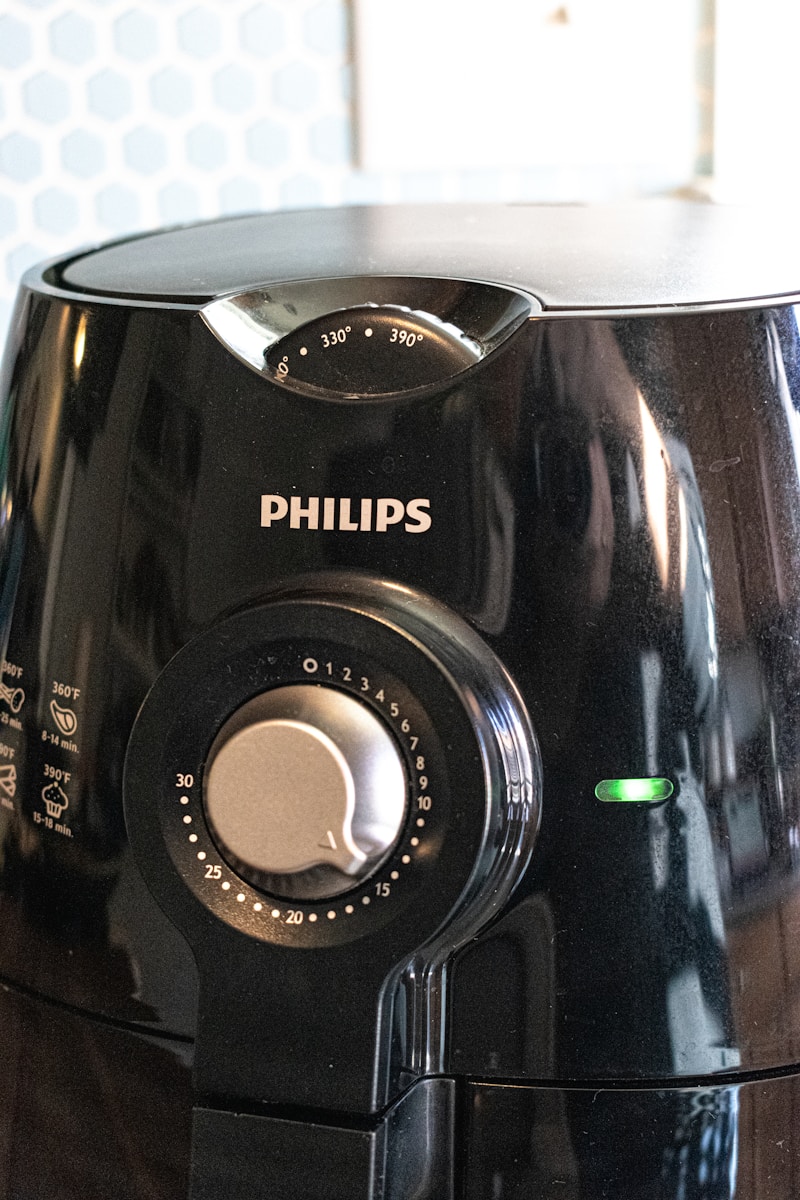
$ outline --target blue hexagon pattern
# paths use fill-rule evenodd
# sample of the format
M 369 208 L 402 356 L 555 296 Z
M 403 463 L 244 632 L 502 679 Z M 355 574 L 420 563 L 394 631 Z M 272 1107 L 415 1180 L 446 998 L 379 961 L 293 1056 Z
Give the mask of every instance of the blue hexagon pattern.
M 22 94 L 25 111 L 35 119 L 51 125 L 66 118 L 70 111 L 70 90 L 64 80 L 49 71 L 41 71 L 25 81 L 22 87 Z
M 95 31 L 90 21 L 73 11 L 62 15 L 54 20 L 49 29 L 49 37 L 51 49 L 56 58 L 72 64 L 83 64 L 95 54 Z
M 318 99 L 318 82 L 316 72 L 308 65 L 302 62 L 294 61 L 275 71 L 273 81 L 273 91 L 276 102 L 280 106 L 294 112 L 306 112 L 314 108 Z
M 158 47 L 158 22 L 154 16 L 137 9 L 132 9 L 115 20 L 113 28 L 114 44 L 120 56 L 133 62 L 144 62 L 154 56 Z
M 112 69 L 104 69 L 89 79 L 86 86 L 88 106 L 90 110 L 110 122 L 117 121 L 131 111 L 133 102 L 132 86 L 127 77 Z
M 20 66 L 29 60 L 31 52 L 31 35 L 28 26 L 12 16 L 0 16 L 0 65 L 12 69 Z
M 243 14 L 239 21 L 241 46 L 246 52 L 261 58 L 265 58 L 276 55 L 283 48 L 285 40 L 285 31 L 283 15 L 274 4 L 257 3 Z
M 150 126 L 138 126 L 122 137 L 125 161 L 136 171 L 146 176 L 154 176 L 167 162 L 167 143 L 162 133 Z
M 0 293 L 0 339 L 20 273 L 35 260 L 69 250 L 75 245 L 169 223 L 280 206 L 482 198 L 521 200 L 542 194 L 556 200 L 571 183 L 557 167 L 525 172 L 470 172 L 370 173 L 359 170 L 352 159 L 355 137 L 352 86 L 351 0 L 8 0 L 0 6 L 0 246 L 7 285 Z M 697 55 L 707 97 L 713 60 L 707 50 Z M 710 46 L 708 15 L 698 46 Z M 703 13 L 711 12 L 710 0 L 696 0 Z
M 214 55 L 220 43 L 221 37 L 221 28 L 219 18 L 210 7 L 197 7 L 179 18 L 177 27 L 179 46 L 189 54 L 204 60 Z
M 169 117 L 179 117 L 191 111 L 193 105 L 194 89 L 192 75 L 174 67 L 165 67 L 156 72 L 150 79 L 150 93 L 153 106 L 160 113 Z
M 227 157 L 227 140 L 223 128 L 205 123 L 195 127 L 188 132 L 186 136 L 187 155 L 190 162 L 204 171 L 214 171 L 223 165 Z
M 94 134 L 84 129 L 77 129 L 64 137 L 61 143 L 61 161 L 68 172 L 78 178 L 87 180 L 99 174 L 104 168 L 106 161 L 106 150 L 104 142 Z
M 33 207 L 36 224 L 44 232 L 62 235 L 67 234 L 77 226 L 79 215 L 79 209 L 76 197 L 60 188 L 52 187 L 40 193 L 34 198 Z
M 256 96 L 256 83 L 253 73 L 241 64 L 229 63 L 215 74 L 212 79 L 213 94 L 216 104 L 225 111 L 232 114 L 238 114 L 244 112 L 254 104 Z
M 26 134 L 12 133 L 0 140 L 0 170 L 9 178 L 19 183 L 26 183 L 38 176 L 42 166 L 41 150 L 38 142 Z

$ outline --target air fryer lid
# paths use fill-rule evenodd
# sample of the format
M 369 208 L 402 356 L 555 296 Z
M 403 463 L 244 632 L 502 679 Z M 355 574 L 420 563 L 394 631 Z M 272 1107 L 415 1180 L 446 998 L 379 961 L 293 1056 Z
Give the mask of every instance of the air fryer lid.
M 626 309 L 737 303 L 797 295 L 800 278 L 800 246 L 793 216 L 786 209 L 770 213 L 692 203 L 656 202 L 603 207 L 445 206 L 350 208 L 249 215 L 131 238 L 95 249 L 52 269 L 49 283 L 95 295 L 203 303 L 220 295 L 283 280 L 362 275 L 414 275 L 464 277 L 531 289 L 547 310 Z

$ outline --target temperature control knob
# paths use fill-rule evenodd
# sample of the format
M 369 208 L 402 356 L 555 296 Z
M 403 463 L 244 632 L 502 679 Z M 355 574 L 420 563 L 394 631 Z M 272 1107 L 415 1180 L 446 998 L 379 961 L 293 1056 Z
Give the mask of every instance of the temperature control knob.
M 248 701 L 226 721 L 211 747 L 205 781 L 204 805 L 209 827 L 222 852 L 242 877 L 274 895 L 307 900 L 330 898 L 357 885 L 380 865 L 397 841 L 407 812 L 407 776 L 398 745 L 380 718 L 357 699 L 336 688 L 322 685 L 299 684 L 274 688 Z

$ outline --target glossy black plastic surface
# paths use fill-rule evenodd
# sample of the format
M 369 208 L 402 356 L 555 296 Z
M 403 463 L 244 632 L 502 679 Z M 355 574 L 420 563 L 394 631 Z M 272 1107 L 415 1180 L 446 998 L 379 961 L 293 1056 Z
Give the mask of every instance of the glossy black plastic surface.
M 373 1124 L 341 1126 L 322 1123 L 310 1116 L 303 1121 L 295 1117 L 200 1108 L 194 1112 L 192 1174 L 189 1200 L 260 1200 L 267 1194 L 286 1200 L 366 1200 L 454 1200 L 455 1161 L 462 1153 L 455 1145 L 456 1090 L 452 1080 L 430 1079 L 418 1082 Z
M 593 1200 L 631 1174 L 627 1135 L 600 1148 L 584 1131 L 648 1124 L 658 1131 L 634 1177 L 642 1197 L 783 1198 L 793 1196 L 796 1147 L 790 1141 L 800 1049 L 800 338 L 791 304 L 716 311 L 535 317 L 452 381 L 408 396 L 329 402 L 266 379 L 228 353 L 181 291 L 174 308 L 148 307 L 134 271 L 135 304 L 53 295 L 53 282 L 23 294 L 5 367 L 0 499 L 0 977 L 95 1019 L 188 1040 L 196 1032 L 197 968 L 184 940 L 160 911 L 133 860 L 122 814 L 122 767 L 137 710 L 172 656 L 231 616 L 341 573 L 430 596 L 474 629 L 513 676 L 540 743 L 543 781 L 541 833 L 518 888 L 470 942 L 443 948 L 432 990 L 409 969 L 389 1032 L 398 1087 L 441 1074 L 465 1089 L 463 1197 L 525 1196 L 544 1181 Z M 310 1006 L 357 996 L 358 977 L 330 978 L 330 958 L 294 948 L 298 999 L 269 984 L 289 1031 L 273 1061 L 270 1100 L 300 1103 L 307 1062 L 321 1079 L 329 1047 L 339 1055 L 326 1124 L 346 1127 L 364 1100 L 363 1080 L 336 1043 L 335 1021 L 322 1038 L 301 1019 Z M 601 779 L 666 778 L 674 791 L 662 804 L 603 804 L 594 793 Z M 257 995 L 266 965 L 243 954 L 228 983 Z M 461 278 L 470 276 L 461 230 L 435 260 Z M 520 260 L 508 279 L 538 295 L 535 270 Z M 402 238 L 383 260 L 399 269 L 414 257 Z M 346 269 L 362 269 L 382 215 Z M 545 1174 L 541 1159 L 552 1152 L 568 1171 Z M 682 294 L 709 300 L 697 273 Z M 532 1141 L 544 1147 L 532 1167 L 522 1162 Z M 276 249 L 276 272 L 292 256 Z
M 126 823 L 141 875 L 194 951 L 200 974 L 200 1014 L 195 1055 L 195 1085 L 200 1096 L 372 1113 L 401 1093 L 407 1069 L 429 1054 L 444 1005 L 442 972 L 454 952 L 499 912 L 529 861 L 538 823 L 540 785 L 536 749 L 519 702 L 501 668 L 469 627 L 405 589 L 340 581 L 328 576 L 328 594 L 302 591 L 232 616 L 192 642 L 171 661 L 147 696 L 130 739 L 123 780 Z M 409 808 L 397 845 L 371 877 L 355 881 L 348 892 L 319 900 L 281 897 L 236 874 L 204 827 L 202 788 L 204 765 L 218 728 L 251 695 L 295 683 L 335 688 L 367 705 L 389 728 L 404 759 Z M 290 792 L 285 820 L 293 819 Z
M 0 1198 L 8 1200 L 102 1200 L 229 1200 L 233 1181 L 243 1189 L 280 1185 L 280 1197 L 303 1196 L 357 1195 L 360 1186 L 371 1200 L 531 1200 L 632 1200 L 792 1200 L 800 1187 L 800 1154 L 795 1136 L 800 1109 L 799 1075 L 727 1085 L 639 1090 L 513 1087 L 467 1080 L 456 1102 L 447 1080 L 422 1083 L 370 1127 L 298 1121 L 299 1113 L 238 1119 L 233 1112 L 195 1113 L 194 1192 L 189 1187 L 191 1100 L 188 1047 L 105 1025 L 6 988 L 0 990 Z
M 374 275 L 298 280 L 241 291 L 203 306 L 202 317 L 227 349 L 258 372 L 267 374 L 284 386 L 323 398 L 354 398 L 403 393 L 440 384 L 495 351 L 531 314 L 542 310 L 538 300 L 526 292 L 466 280 Z
M 191 1118 L 191 1046 L 90 1019 L 85 1014 L 42 1001 L 2 985 L 0 999 L 0 1200 L 169 1200 L 187 1200 Z
M 651 1200 L 790 1200 L 800 1189 L 800 1149 L 797 1138 L 800 1077 L 796 1075 L 736 1085 L 675 1089 L 629 1090 L 530 1088 L 469 1084 L 464 1094 L 464 1154 L 458 1200 Z
M 362 275 L 433 276 L 491 282 L 529 290 L 551 310 L 616 309 L 748 301 L 799 294 L 800 258 L 793 207 L 766 210 L 672 202 L 604 206 L 461 205 L 352 207 L 243 216 L 125 239 L 76 256 L 53 267 L 46 279 L 55 286 L 97 296 L 203 303 L 218 296 L 281 281 Z
M 16 794 L 3 803 L 2 974 L 91 1010 L 187 1033 L 194 1027 L 194 969 L 183 942 L 161 916 L 131 862 L 122 824 L 120 787 L 123 756 L 136 710 L 157 673 L 184 641 L 234 608 L 262 601 L 288 578 L 335 568 L 384 574 L 439 598 L 476 626 L 515 677 L 535 722 L 545 768 L 542 830 L 531 867 L 502 920 L 461 955 L 451 976 L 452 1017 L 443 1069 L 520 1078 L 659 1078 L 778 1066 L 797 1061 L 798 788 L 797 687 L 798 473 L 795 455 L 798 333 L 794 310 L 529 324 L 456 388 L 410 403 L 330 405 L 282 392 L 231 358 L 196 315 L 78 306 L 32 297 L 22 358 L 11 362 L 4 555 L 8 660 L 28 696 L 17 718 L 9 713 L 2 743 L 15 754 Z M 381 534 L 260 525 L 262 493 L 318 495 L 320 479 L 331 496 L 429 497 L 431 528 L 414 536 L 396 524 Z M 656 774 L 675 781 L 675 795 L 661 808 L 603 805 L 593 795 L 600 779 Z M 68 836 L 41 824 L 47 768 L 70 770 Z M 78 753 L 57 744 L 49 702 L 58 683 L 81 687 L 75 702 Z

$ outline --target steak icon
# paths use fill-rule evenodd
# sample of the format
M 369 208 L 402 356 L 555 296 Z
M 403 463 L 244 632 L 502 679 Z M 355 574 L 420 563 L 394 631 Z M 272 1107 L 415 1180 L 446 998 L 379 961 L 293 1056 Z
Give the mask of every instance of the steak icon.
M 50 705 L 51 714 L 56 725 L 59 730 L 63 735 L 70 736 L 76 731 L 77 725 L 77 718 L 72 709 L 60 707 L 55 700 L 51 700 Z

